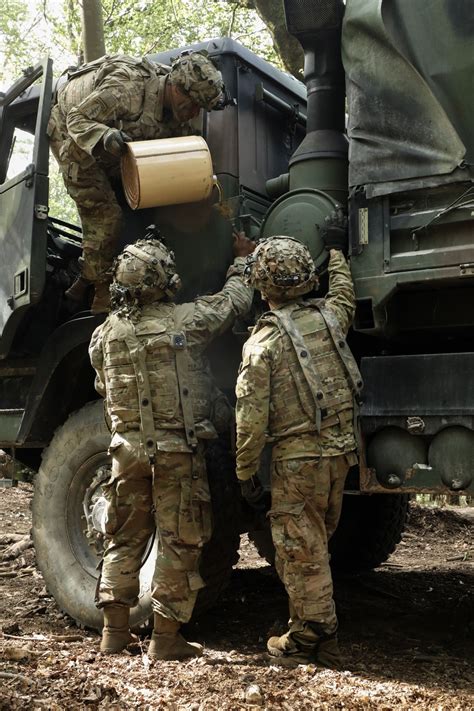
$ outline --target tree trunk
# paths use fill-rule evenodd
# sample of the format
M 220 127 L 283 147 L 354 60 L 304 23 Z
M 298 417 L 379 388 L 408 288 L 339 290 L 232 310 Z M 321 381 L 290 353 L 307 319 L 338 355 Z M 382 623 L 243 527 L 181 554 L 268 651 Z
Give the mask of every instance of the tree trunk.
M 105 46 L 101 0 L 83 0 L 82 4 L 83 12 L 83 35 L 84 61 L 89 62 L 104 55 L 106 51 Z

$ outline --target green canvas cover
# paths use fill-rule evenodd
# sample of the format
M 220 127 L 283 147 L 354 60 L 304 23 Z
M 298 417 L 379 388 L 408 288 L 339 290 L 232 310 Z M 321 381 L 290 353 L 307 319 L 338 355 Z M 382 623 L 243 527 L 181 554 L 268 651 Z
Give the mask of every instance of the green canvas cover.
M 393 192 L 403 188 L 416 187 L 422 178 L 424 186 L 472 178 L 474 158 L 474 0 L 347 0 L 343 28 L 342 51 L 347 80 L 347 91 L 349 118 L 350 158 L 349 180 L 351 187 L 365 185 L 368 196 Z

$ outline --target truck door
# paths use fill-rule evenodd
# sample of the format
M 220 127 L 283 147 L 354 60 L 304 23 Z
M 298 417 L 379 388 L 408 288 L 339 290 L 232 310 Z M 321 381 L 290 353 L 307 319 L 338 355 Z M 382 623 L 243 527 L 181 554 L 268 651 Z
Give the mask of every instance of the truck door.
M 5 94 L 0 94 L 0 359 L 7 357 L 17 330 L 26 311 L 41 298 L 45 282 L 48 202 L 48 170 L 49 148 L 46 130 L 52 98 L 52 61 L 46 57 L 39 65 L 26 69 L 24 75 L 11 86 Z

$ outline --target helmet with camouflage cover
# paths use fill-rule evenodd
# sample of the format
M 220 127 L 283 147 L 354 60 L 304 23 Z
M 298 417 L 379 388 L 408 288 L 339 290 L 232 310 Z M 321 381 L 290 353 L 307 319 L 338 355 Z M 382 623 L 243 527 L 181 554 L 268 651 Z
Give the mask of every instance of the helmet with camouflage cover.
M 209 111 L 217 107 L 224 97 L 224 86 L 221 73 L 207 56 L 205 52 L 190 51 L 192 52 L 183 53 L 173 61 L 169 77 L 169 81 L 176 86 L 202 108 Z
M 176 270 L 174 253 L 167 248 L 162 241 L 156 238 L 157 230 L 150 230 L 144 239 L 139 239 L 134 243 L 126 246 L 116 259 L 113 268 L 113 282 L 111 288 L 112 300 L 116 302 L 134 301 L 140 304 L 148 303 L 168 297 L 172 299 L 181 286 L 181 280 Z
M 254 252 L 248 256 L 245 271 L 245 277 L 248 284 L 262 292 L 266 298 L 272 298 L 279 302 L 291 300 L 309 292 L 317 285 L 318 281 L 314 263 L 308 248 L 296 238 L 280 235 L 263 239 L 258 243 Z

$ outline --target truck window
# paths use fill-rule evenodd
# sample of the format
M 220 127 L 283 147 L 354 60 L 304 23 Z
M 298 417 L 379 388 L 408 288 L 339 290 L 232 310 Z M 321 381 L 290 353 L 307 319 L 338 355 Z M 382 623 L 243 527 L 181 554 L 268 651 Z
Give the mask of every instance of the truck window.
M 25 170 L 33 161 L 34 137 L 33 135 L 17 127 L 15 127 L 11 145 L 6 177 L 6 180 L 13 178 Z

